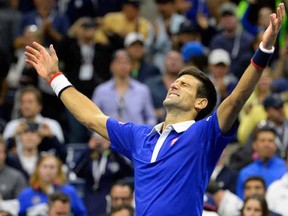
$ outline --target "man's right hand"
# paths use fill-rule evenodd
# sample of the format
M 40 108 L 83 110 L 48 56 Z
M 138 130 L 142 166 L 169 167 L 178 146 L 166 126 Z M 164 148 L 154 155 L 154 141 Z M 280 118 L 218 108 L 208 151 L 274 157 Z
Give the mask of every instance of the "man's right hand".
M 52 45 L 49 46 L 50 54 L 43 46 L 36 42 L 33 42 L 30 46 L 26 46 L 25 48 L 26 50 L 25 54 L 27 58 L 26 62 L 34 67 L 39 75 L 48 82 L 53 75 L 57 72 L 59 71 L 58 62 L 58 58 L 56 54 L 56 52 Z

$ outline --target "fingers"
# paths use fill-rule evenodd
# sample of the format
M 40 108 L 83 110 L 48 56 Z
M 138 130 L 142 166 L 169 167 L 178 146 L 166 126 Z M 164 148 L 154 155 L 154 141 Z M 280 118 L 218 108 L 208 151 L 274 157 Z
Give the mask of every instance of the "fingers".
M 285 8 L 284 3 L 280 3 L 278 7 L 277 8 L 277 13 L 276 11 L 277 15 L 278 20 L 279 18 L 280 24 L 282 22 L 286 12 L 285 13 Z
M 34 62 L 37 63 L 38 58 L 34 55 L 28 52 L 25 52 L 25 56 L 26 56 L 28 60 L 29 58 L 29 60 Z
M 51 57 L 56 57 L 56 55 L 57 57 L 56 52 L 52 44 L 49 46 L 50 54 L 51 52 Z
M 33 55 L 34 57 L 38 59 L 40 56 L 41 55 L 38 50 L 30 46 L 27 46 L 25 47 L 26 51 L 25 53 L 29 53 L 31 55 L 29 57 Z
M 41 53 L 46 52 L 46 50 L 43 46 L 38 43 L 34 41 L 32 44 L 32 45 L 34 48 L 35 49 Z

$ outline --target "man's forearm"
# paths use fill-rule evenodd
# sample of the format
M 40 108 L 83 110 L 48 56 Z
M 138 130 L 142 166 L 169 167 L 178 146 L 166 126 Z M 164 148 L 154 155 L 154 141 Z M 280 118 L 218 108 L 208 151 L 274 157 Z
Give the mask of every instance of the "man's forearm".
M 72 115 L 84 125 L 94 131 L 95 131 L 107 139 L 109 139 L 108 134 L 106 128 L 106 122 L 108 118 L 108 116 L 104 115 L 100 109 L 89 99 L 73 87 L 69 87 L 63 91 L 60 97 L 61 100 L 69 111 L 73 114 Z

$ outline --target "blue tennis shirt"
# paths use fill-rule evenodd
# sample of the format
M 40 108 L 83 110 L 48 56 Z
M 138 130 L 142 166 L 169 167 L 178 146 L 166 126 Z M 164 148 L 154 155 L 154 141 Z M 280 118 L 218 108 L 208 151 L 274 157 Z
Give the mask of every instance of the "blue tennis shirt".
M 111 148 L 132 160 L 135 170 L 135 190 L 136 212 L 137 216 L 192 216 L 201 216 L 203 208 L 203 197 L 211 175 L 223 150 L 232 139 L 236 131 L 235 129 L 224 135 L 220 130 L 216 112 L 210 116 L 194 123 L 175 124 L 166 126 L 172 130 L 166 138 L 157 156 L 155 162 L 151 162 L 153 151 L 156 144 L 161 135 L 161 131 L 155 127 L 130 123 L 120 123 L 112 118 L 108 118 L 107 125 L 108 134 L 111 142 Z

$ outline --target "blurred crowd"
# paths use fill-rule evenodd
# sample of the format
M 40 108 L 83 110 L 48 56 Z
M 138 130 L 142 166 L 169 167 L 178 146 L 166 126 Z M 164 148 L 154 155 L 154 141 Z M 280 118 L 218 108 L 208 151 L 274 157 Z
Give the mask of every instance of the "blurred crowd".
M 261 40 L 263 32 L 269 25 L 269 16 L 281 1 L 288 5 L 288 0 L 117 0 L 0 0 L 0 215 L 54 216 L 58 215 L 93 216 L 134 216 L 133 164 L 123 156 L 111 151 L 109 141 L 84 127 L 68 112 L 47 83 L 38 77 L 36 71 L 25 62 L 25 46 L 37 41 L 47 47 L 53 44 L 59 58 L 60 69 L 76 88 L 97 104 L 105 114 L 122 122 L 131 122 L 154 125 L 164 120 L 165 112 L 162 104 L 170 85 L 176 80 L 180 69 L 189 66 L 196 67 L 207 73 L 215 85 L 218 95 L 218 104 L 232 92 L 250 61 Z M 260 216 L 277 215 L 288 216 L 288 114 L 288 22 L 286 17 L 277 41 L 275 51 L 257 86 L 241 112 L 236 123 L 237 135 L 224 152 L 213 173 L 204 200 L 203 215 L 236 216 Z

